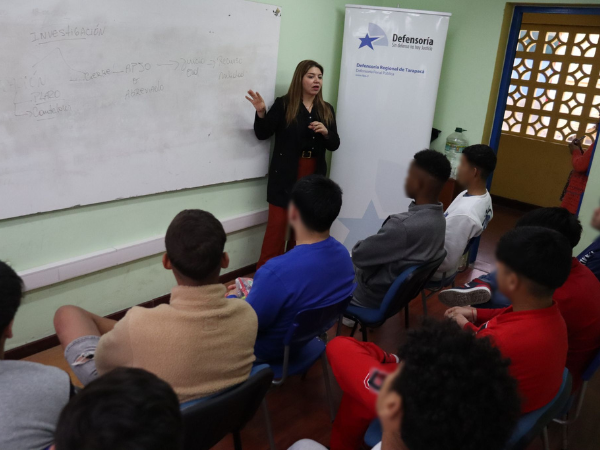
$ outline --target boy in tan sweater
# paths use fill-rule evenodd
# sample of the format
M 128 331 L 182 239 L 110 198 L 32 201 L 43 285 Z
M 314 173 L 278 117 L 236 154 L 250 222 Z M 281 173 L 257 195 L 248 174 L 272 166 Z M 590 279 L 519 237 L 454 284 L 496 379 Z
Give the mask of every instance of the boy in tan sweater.
M 117 367 L 133 367 L 148 370 L 172 385 L 179 398 L 183 402 L 206 396 L 242 382 L 248 378 L 254 359 L 253 352 L 258 324 L 255 312 L 244 300 L 225 298 L 226 288 L 218 282 L 220 269 L 229 267 L 229 256 L 224 251 L 226 235 L 221 223 L 210 213 L 199 210 L 185 210 L 178 214 L 168 228 L 165 239 L 166 253 L 163 257 L 163 267 L 173 271 L 178 286 L 172 289 L 170 303 L 152 308 L 132 307 L 119 322 L 96 315 L 75 306 L 63 306 L 55 314 L 54 325 L 68 362 L 79 380 L 85 385 L 97 377 Z

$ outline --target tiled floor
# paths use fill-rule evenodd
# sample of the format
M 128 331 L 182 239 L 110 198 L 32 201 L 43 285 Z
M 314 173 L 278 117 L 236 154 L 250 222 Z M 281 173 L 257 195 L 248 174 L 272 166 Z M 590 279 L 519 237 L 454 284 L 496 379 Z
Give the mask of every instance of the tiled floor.
M 271 391 L 267 396 L 276 443 L 278 449 L 286 449 L 294 442 L 303 438 L 311 438 L 328 446 L 331 425 L 329 418 L 321 365 L 316 363 L 303 381 L 298 377 L 292 377 L 282 386 Z M 600 441 L 600 375 L 590 384 L 580 419 L 572 426 L 569 432 L 571 450 L 599 450 Z M 475 268 L 459 275 L 458 282 L 462 283 L 493 268 L 495 243 L 504 232 L 512 227 L 522 213 L 497 205 L 494 209 L 494 218 L 482 238 Z M 369 340 L 376 343 L 388 351 L 395 351 L 405 336 L 403 318 L 398 316 L 391 319 L 378 329 L 369 332 Z M 243 446 L 247 450 L 268 449 L 268 444 L 262 415 L 258 413 L 242 433 Z M 54 348 L 27 359 L 56 366 L 69 371 L 59 348 Z M 429 316 L 441 318 L 445 308 L 434 295 L 428 302 Z M 416 326 L 422 315 L 421 299 L 415 299 L 410 306 L 411 326 Z M 551 450 L 561 449 L 561 438 L 559 426 L 550 426 Z M 231 438 L 226 438 L 215 448 L 228 450 L 234 446 Z M 532 444 L 528 450 L 542 450 L 541 440 Z M 339 390 L 335 388 L 336 405 L 341 395 Z M 349 329 L 344 327 L 343 334 L 349 334 Z M 330 336 L 334 336 L 334 330 L 330 330 Z

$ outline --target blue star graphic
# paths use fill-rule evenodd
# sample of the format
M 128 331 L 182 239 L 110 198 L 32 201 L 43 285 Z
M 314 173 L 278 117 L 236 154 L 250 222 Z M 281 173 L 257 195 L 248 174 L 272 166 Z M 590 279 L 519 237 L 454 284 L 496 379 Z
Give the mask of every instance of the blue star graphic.
M 371 200 L 362 218 L 337 218 L 341 223 L 349 229 L 349 233 L 344 240 L 343 245 L 350 251 L 358 241 L 374 234 L 379 230 L 383 222 L 379 217 L 372 201 Z
M 363 47 L 367 46 L 374 50 L 373 45 L 372 47 L 372 42 L 377 40 L 381 38 L 379 37 L 370 37 L 368 32 L 364 38 L 359 38 L 359 39 L 361 42 L 359 49 Z

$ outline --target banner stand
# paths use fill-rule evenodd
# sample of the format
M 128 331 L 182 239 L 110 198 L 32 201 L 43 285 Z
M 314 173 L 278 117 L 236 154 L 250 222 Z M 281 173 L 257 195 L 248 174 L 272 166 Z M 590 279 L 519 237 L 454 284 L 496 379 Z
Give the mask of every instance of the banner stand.
M 353 5 L 347 5 L 346 10 L 337 116 L 341 146 L 332 157 L 331 178 L 341 185 L 344 192 L 343 206 L 339 217 L 332 227 L 332 235 L 350 250 L 357 241 L 376 233 L 387 215 L 407 210 L 410 201 L 404 194 L 404 182 L 410 161 L 416 152 L 429 147 L 439 81 L 450 14 L 446 13 Z

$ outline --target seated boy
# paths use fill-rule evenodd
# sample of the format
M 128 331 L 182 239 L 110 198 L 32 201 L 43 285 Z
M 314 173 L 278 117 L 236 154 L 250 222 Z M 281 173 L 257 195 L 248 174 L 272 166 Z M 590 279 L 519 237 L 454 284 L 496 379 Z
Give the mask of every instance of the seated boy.
M 577 390 L 581 383 L 581 376 L 600 349 L 600 283 L 590 270 L 578 262 L 577 258 L 572 258 L 570 273 L 564 284 L 555 291 L 553 297 L 567 325 L 569 349 L 566 366 L 573 376 L 573 391 Z M 539 226 L 555 230 L 567 238 L 572 248 L 577 245 L 581 237 L 582 229 L 577 217 L 562 207 L 536 209 L 526 214 L 517 222 L 516 227 L 529 226 Z M 510 305 L 510 301 L 497 290 L 497 282 L 495 273 L 474 280 L 463 287 L 441 292 L 439 300 L 453 307 L 454 299 L 472 300 L 472 304 L 477 304 L 477 298 L 490 299 L 487 303 L 478 304 L 478 308 L 502 308 Z
M 182 402 L 206 396 L 244 381 L 249 375 L 254 359 L 253 350 L 257 329 L 256 314 L 243 299 L 225 299 L 226 288 L 218 282 L 220 269 L 228 267 L 229 257 L 224 251 L 226 235 L 221 223 L 210 213 L 199 210 L 185 210 L 177 215 L 168 228 L 165 239 L 166 253 L 163 257 L 163 267 L 172 271 L 178 286 L 172 289 L 170 303 L 152 308 L 132 307 L 119 322 L 101 317 L 74 306 L 64 306 L 57 311 L 54 322 L 57 334 L 65 351 L 65 357 L 80 381 L 86 385 L 95 378 L 118 367 L 134 367 L 148 370 L 171 384 Z
M 460 326 L 472 331 L 479 337 L 489 337 L 505 357 L 511 360 L 510 373 L 517 380 L 522 401 L 522 413 L 528 413 L 545 405 L 557 394 L 562 382 L 562 375 L 566 364 L 568 345 L 567 328 L 556 303 L 552 298 L 553 292 L 567 280 L 571 266 L 571 247 L 567 239 L 556 231 L 541 227 L 523 226 L 509 231 L 499 241 L 496 252 L 498 263 L 497 279 L 500 291 L 510 300 L 512 306 L 502 309 L 478 309 L 467 307 L 456 307 L 446 311 L 446 316 L 456 321 Z
M 443 256 L 446 225 L 443 213 L 443 207 L 439 200 L 439 195 L 450 174 L 451 168 L 450 163 L 444 155 L 434 150 L 424 150 L 415 154 L 409 169 L 405 184 L 406 196 L 414 200 L 410 205 L 407 212 L 392 215 L 387 218 L 378 233 L 356 243 L 352 251 L 352 261 L 355 265 L 357 286 L 351 304 L 378 309 L 386 293 L 397 277 L 406 269 L 415 265 L 437 259 Z
M 600 279 L 600 236 L 595 241 L 579 254 L 577 258 L 579 262 L 589 268 L 599 281 Z M 600 207 L 594 210 L 591 222 L 591 226 L 600 232 Z
M 473 450 L 502 450 L 511 434 L 519 414 L 519 401 L 516 382 L 509 374 L 509 361 L 504 359 L 489 339 L 476 339 L 472 333 L 464 331 L 450 321 L 438 322 L 427 320 L 422 328 L 409 331 L 407 340 L 398 352 L 398 357 L 385 353 L 373 343 L 362 342 L 346 337 L 335 338 L 327 345 L 327 353 L 334 375 L 344 393 L 333 427 L 330 446 L 332 450 L 353 450 L 361 448 L 364 434 L 373 419 L 378 416 L 383 428 L 382 448 L 420 450 L 445 450 L 450 449 Z M 302 450 L 306 441 L 301 441 L 294 450 Z
M 306 309 L 336 304 L 346 299 L 352 294 L 354 273 L 350 257 L 346 248 L 330 235 L 330 228 L 339 213 L 342 203 L 342 192 L 339 186 L 331 180 L 319 175 L 312 175 L 303 178 L 297 182 L 292 191 L 288 214 L 289 220 L 296 237 L 296 247 L 283 255 L 270 260 L 257 271 L 247 300 L 258 316 L 258 336 L 256 340 L 255 353 L 258 360 L 265 361 L 282 359 L 284 352 L 284 339 L 297 313 Z
M 445 212 L 446 224 L 445 243 L 446 257 L 433 278 L 437 280 L 447 279 L 457 272 L 463 254 L 470 240 L 480 235 L 486 228 L 493 216 L 492 203 L 491 197 L 486 187 L 487 179 L 494 170 L 496 165 L 496 155 L 490 147 L 482 144 L 468 146 L 463 151 L 457 173 L 457 183 L 466 189 L 457 196 Z
M 8 265 L 0 261 L 0 450 L 39 449 L 45 448 L 52 443 L 54 430 L 61 410 L 67 403 L 71 394 L 71 384 L 68 374 L 57 368 L 31 362 L 4 360 L 4 348 L 6 340 L 12 337 L 14 317 L 20 305 L 23 289 L 22 280 Z
M 164 381 L 141 369 L 119 368 L 93 381 L 80 393 L 73 398 L 61 413 L 56 432 L 55 444 L 50 450 L 104 450 L 127 449 L 162 450 L 180 450 L 182 446 L 182 419 L 178 399 L 172 388 Z

